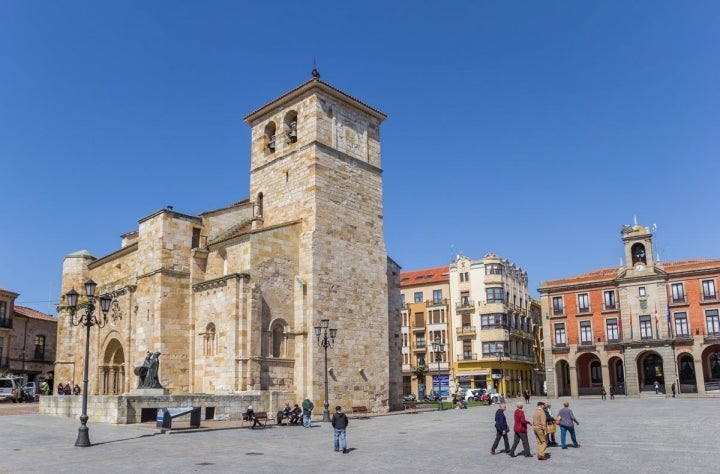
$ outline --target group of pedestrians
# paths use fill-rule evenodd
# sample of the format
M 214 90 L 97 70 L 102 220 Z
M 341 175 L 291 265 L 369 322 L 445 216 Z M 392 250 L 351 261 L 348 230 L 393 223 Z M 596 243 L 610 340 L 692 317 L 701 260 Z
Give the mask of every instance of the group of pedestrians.
M 508 439 L 509 428 L 505 415 L 505 411 L 507 407 L 505 403 L 501 403 L 495 414 L 495 422 L 496 436 L 491 449 L 491 454 L 506 453 L 512 457 L 522 456 L 527 457 L 534 457 L 530 449 L 527 431 L 531 424 L 537 443 L 537 459 L 542 461 L 550 458 L 546 453 L 547 446 L 558 446 L 555 437 L 556 425 L 559 425 L 561 433 L 561 449 L 567 449 L 566 436 L 569 431 L 572 442 L 572 447 L 576 448 L 580 447 L 576 437 L 575 425 L 579 425 L 579 421 L 575 418 L 573 411 L 569 408 L 569 401 L 563 401 L 563 408 L 558 411 L 557 415 L 553 415 L 550 403 L 539 401 L 531 421 L 526 419 L 523 409 L 524 405 L 523 401 L 518 401 L 513 424 L 514 440 L 511 448 Z M 523 451 L 516 455 L 515 450 L 521 441 L 523 445 Z M 496 451 L 501 440 L 503 441 L 505 450 L 501 451 Z

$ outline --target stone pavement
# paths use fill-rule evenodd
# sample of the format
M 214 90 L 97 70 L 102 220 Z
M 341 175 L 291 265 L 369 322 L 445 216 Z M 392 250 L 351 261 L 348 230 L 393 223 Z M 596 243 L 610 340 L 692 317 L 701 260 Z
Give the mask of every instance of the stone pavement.
M 571 406 L 580 422 L 576 432 L 582 448 L 572 449 L 548 448 L 551 460 L 539 461 L 535 458 L 511 458 L 505 454 L 490 455 L 490 447 L 494 438 L 493 417 L 497 406 L 477 406 L 470 409 L 391 414 L 351 420 L 348 429 L 349 454 L 334 453 L 330 423 L 315 422 L 313 428 L 268 425 L 265 429 L 240 428 L 238 422 L 204 421 L 200 430 L 179 428 L 162 435 L 152 423 L 137 425 L 113 425 L 88 422 L 91 448 L 74 448 L 79 421 L 36 414 L 0 416 L 0 472 L 100 472 L 105 473 L 138 472 L 179 473 L 202 472 L 251 472 L 267 473 L 341 471 L 346 472 L 459 472 L 516 472 L 529 469 L 534 472 L 645 473 L 678 470 L 685 472 L 718 472 L 716 432 L 720 422 L 720 399 L 619 398 L 615 400 L 571 399 Z M 509 400 L 506 415 L 510 424 L 516 400 Z M 530 419 L 538 398 L 524 409 Z M 554 412 L 562 408 L 561 400 L 552 400 Z M 530 436 L 531 449 L 536 453 L 534 437 Z

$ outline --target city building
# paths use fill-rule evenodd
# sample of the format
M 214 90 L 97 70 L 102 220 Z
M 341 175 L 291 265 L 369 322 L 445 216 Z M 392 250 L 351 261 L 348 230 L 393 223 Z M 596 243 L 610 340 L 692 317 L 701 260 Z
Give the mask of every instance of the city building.
M 483 259 L 475 260 L 460 255 L 449 267 L 451 307 L 452 350 L 455 378 L 460 388 L 486 388 L 507 395 L 528 391 L 539 394 L 541 388 L 536 370 L 538 361 L 536 355 L 540 333 L 535 331 L 531 306 L 532 300 L 529 294 L 527 273 L 514 264 L 490 252 Z
M 603 389 L 633 396 L 657 391 L 670 393 L 674 387 L 681 392 L 702 394 L 720 389 L 720 324 L 717 285 L 720 274 L 720 260 L 701 259 L 661 262 L 653 247 L 653 232 L 645 226 L 635 224 L 623 226 L 620 232 L 624 255 L 619 267 L 598 269 L 576 276 L 541 283 L 539 290 L 546 338 L 545 352 L 548 395 L 552 397 L 597 394 Z
M 73 288 L 83 295 L 84 282 L 90 278 L 98 284 L 96 293 L 112 296 L 107 326 L 90 331 L 90 390 L 91 395 L 120 395 L 134 389 L 138 381 L 132 369 L 141 365 L 147 353 L 160 353 L 159 381 L 170 394 L 255 394 L 264 409 L 271 410 L 279 404 L 309 398 L 319 405 L 327 400 L 323 392 L 329 381 L 329 396 L 332 406 L 365 406 L 374 411 L 386 411 L 401 400 L 399 266 L 387 257 L 384 239 L 380 126 L 386 115 L 325 82 L 315 70 L 312 78 L 244 117 L 251 134 L 249 199 L 193 216 L 167 207 L 140 219 L 137 228 L 121 236 L 120 249 L 98 258 L 83 249 L 64 258 L 61 292 L 63 296 Z M 72 371 L 81 366 L 85 344 L 85 329 L 64 322 L 69 320 L 67 302 L 59 301 L 57 377 L 62 380 L 78 377 Z M 200 177 L 222 171 L 222 165 L 207 161 L 198 167 L 198 192 L 213 182 Z M 322 348 L 316 329 L 327 319 L 333 346 Z
M 20 294 L 0 288 L 0 373 L 20 377 L 26 382 L 35 382 L 37 387 L 41 378 L 52 382 L 54 368 L 57 326 L 57 319 L 51 316 L 30 308 L 15 305 L 15 300 Z
M 402 370 L 404 394 L 415 394 L 421 398 L 433 392 L 439 392 L 446 396 L 451 392 L 451 367 L 448 357 L 452 352 L 449 325 L 448 327 L 450 294 L 448 266 L 404 272 L 400 274 L 402 334 Z

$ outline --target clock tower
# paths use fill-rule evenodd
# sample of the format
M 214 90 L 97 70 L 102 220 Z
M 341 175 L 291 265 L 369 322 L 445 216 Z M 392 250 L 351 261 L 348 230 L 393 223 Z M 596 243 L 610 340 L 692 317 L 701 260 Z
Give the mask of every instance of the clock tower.
M 626 267 L 629 274 L 637 276 L 647 275 L 653 273 L 654 267 L 652 241 L 652 233 L 647 227 L 635 224 L 624 226 L 621 231 L 625 254 Z

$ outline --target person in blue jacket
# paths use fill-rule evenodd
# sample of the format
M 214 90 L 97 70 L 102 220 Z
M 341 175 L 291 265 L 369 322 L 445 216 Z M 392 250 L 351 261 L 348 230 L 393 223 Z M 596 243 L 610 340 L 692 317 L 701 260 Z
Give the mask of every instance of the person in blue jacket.
M 504 444 L 504 453 L 509 453 L 510 449 L 508 435 L 509 428 L 505 416 L 504 412 L 506 409 L 506 403 L 501 403 L 495 414 L 495 419 L 496 437 L 491 449 L 491 454 L 496 454 L 496 449 L 502 437 Z

